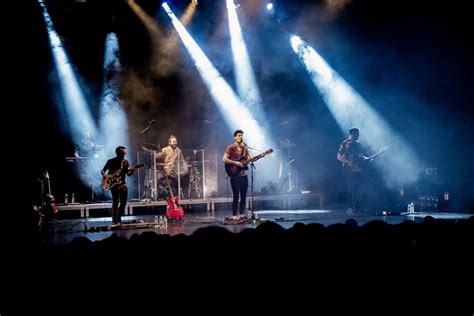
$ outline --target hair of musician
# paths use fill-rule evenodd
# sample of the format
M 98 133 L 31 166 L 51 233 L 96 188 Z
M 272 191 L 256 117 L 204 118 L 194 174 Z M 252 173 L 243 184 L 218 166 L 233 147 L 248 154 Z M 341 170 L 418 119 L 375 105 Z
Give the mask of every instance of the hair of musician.
M 118 146 L 115 150 L 116 155 L 118 155 L 120 151 L 124 150 L 127 148 L 123 146 Z
M 233 135 L 234 137 L 237 136 L 238 132 L 239 133 L 243 134 L 244 132 L 243 131 L 239 129 L 240 130 L 236 130 Z
M 349 130 L 349 134 L 351 134 L 351 135 L 357 132 L 358 133 L 360 133 L 360 130 L 358 128 L 354 127 Z
M 168 142 L 169 146 L 171 143 L 171 139 L 173 139 L 173 138 L 177 140 L 177 137 L 173 135 L 170 135 L 169 138 Z

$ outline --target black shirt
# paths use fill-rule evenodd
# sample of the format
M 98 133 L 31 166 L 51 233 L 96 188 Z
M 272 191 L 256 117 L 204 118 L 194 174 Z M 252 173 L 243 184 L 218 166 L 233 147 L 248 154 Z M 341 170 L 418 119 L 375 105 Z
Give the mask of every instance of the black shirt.
M 129 164 L 128 160 L 122 158 L 116 157 L 115 158 L 109 159 L 106 163 L 102 170 L 104 171 L 104 172 L 108 170 L 108 175 L 114 174 L 115 172 L 119 172 L 119 178 L 121 182 L 121 183 L 125 183 L 126 175 L 129 168 Z M 118 171 L 121 170 L 120 172 Z

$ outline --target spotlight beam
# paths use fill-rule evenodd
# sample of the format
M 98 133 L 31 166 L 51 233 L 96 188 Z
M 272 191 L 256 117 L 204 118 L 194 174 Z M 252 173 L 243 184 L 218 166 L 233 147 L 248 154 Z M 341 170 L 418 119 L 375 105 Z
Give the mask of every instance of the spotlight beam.
M 128 123 L 119 94 L 119 76 L 121 69 L 121 65 L 119 57 L 119 50 L 118 39 L 115 33 L 109 33 L 106 38 L 104 57 L 104 81 L 101 99 L 100 110 L 100 118 L 99 123 L 100 129 L 101 141 L 104 145 L 104 155 L 113 157 L 115 149 L 119 144 L 129 148 L 128 131 Z
M 237 90 L 239 95 L 243 102 L 253 113 L 259 117 L 261 117 L 259 109 L 261 105 L 261 98 L 255 78 L 248 52 L 238 18 L 234 2 L 233 0 L 226 0 L 229 23 L 229 29 L 231 37 L 231 46 L 233 54 L 234 64 L 234 71 L 236 76 Z
M 174 14 L 166 2 L 161 5 L 170 18 L 182 41 L 193 61 L 205 84 L 212 98 L 218 107 L 230 129 L 235 129 L 239 128 L 243 129 L 248 137 L 250 146 L 253 146 L 255 142 L 262 143 L 264 134 L 258 123 L 241 101 L 230 86 L 214 66 Z M 238 121 L 234 118 L 240 118 Z
M 335 71 L 329 65 L 316 51 L 299 37 L 294 35 L 290 39 L 291 46 L 302 62 L 316 87 L 319 91 L 344 134 L 353 126 L 359 127 L 362 131 L 362 137 L 367 137 L 364 142 L 369 145 L 372 152 L 388 144 L 395 153 L 385 155 L 382 164 L 379 159 L 376 163 L 382 170 L 384 178 L 388 186 L 394 187 L 415 181 L 422 166 L 422 161 L 408 143 L 390 125 L 377 111 Z
M 68 123 L 72 138 L 77 145 L 93 143 L 97 135 L 97 129 L 85 97 L 83 93 L 74 70 L 60 39 L 54 27 L 53 23 L 45 5 L 43 2 L 39 2 L 43 10 L 43 14 L 47 29 L 50 44 L 60 87 Z

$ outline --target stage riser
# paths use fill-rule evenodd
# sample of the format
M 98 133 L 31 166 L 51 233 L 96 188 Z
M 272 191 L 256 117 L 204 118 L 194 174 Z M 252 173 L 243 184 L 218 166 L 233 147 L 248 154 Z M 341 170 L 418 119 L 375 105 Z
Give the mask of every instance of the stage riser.
M 296 209 L 312 207 L 315 208 L 323 208 L 324 204 L 324 194 L 320 193 L 315 193 L 311 194 L 289 195 L 247 197 L 247 208 L 260 209 L 274 208 L 283 209 Z M 60 216 L 70 218 L 75 215 L 82 218 L 87 217 L 95 217 L 110 216 L 112 204 L 110 201 L 109 203 L 75 204 L 58 205 Z M 217 210 L 230 209 L 232 204 L 232 197 L 217 197 L 215 198 L 196 200 L 181 200 L 180 204 L 184 206 L 188 210 L 213 212 Z M 131 215 L 165 214 L 167 203 L 166 201 L 138 201 L 134 202 L 129 202 L 126 207 L 124 216 Z M 68 211 L 68 215 L 62 214 Z

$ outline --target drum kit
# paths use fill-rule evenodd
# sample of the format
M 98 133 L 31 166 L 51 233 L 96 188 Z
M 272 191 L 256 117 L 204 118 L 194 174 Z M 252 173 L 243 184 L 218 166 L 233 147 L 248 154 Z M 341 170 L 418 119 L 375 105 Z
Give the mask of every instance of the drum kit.
M 150 154 L 152 163 L 149 165 L 156 167 L 149 170 L 145 170 L 144 187 L 143 193 L 140 198 L 143 199 L 157 199 L 166 198 L 168 195 L 167 188 L 163 174 L 164 172 L 170 177 L 175 179 L 178 185 L 180 198 L 202 198 L 202 187 L 201 189 L 202 180 L 201 173 L 199 169 L 203 162 L 201 161 L 190 161 L 190 158 L 182 159 L 176 162 L 172 168 L 166 168 L 164 163 L 156 161 L 155 154 L 160 152 L 161 148 L 160 144 L 144 143 L 140 147 L 143 152 Z M 185 196 L 181 187 L 181 183 L 185 184 L 187 196 Z
M 161 150 L 160 144 L 157 145 L 152 143 L 144 143 L 141 147 L 142 150 L 151 153 L 153 153 Z

